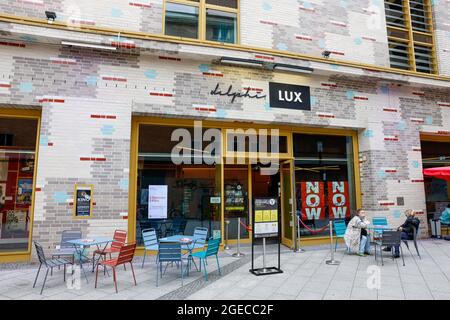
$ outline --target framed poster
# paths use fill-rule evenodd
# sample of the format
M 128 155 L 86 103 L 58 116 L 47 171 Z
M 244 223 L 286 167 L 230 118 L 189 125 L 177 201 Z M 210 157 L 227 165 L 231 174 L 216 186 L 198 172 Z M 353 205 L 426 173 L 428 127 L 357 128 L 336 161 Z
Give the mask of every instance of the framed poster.
M 168 211 L 168 185 L 150 185 L 148 190 L 148 219 L 167 219 Z
M 74 218 L 91 218 L 93 209 L 93 185 L 75 185 L 74 200 Z

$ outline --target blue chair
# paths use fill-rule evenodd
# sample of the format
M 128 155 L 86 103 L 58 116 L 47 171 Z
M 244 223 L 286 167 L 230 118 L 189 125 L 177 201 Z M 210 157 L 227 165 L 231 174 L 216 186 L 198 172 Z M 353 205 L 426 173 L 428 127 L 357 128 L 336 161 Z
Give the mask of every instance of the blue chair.
M 333 227 L 335 234 L 336 239 L 335 244 L 335 253 L 337 249 L 338 239 L 343 239 L 346 231 L 346 227 L 345 220 L 334 220 L 333 223 Z
M 195 241 L 195 243 L 193 249 L 203 249 L 205 246 L 207 242 L 208 232 L 209 231 L 208 228 L 200 227 L 198 227 L 194 229 L 194 234 L 193 234 Z
M 158 288 L 159 275 L 162 279 L 162 276 L 165 272 L 169 264 L 178 263 L 180 264 L 181 274 L 181 281 L 183 287 L 183 263 L 181 245 L 179 242 L 175 243 L 166 243 L 162 242 L 159 244 L 159 248 L 157 260 L 156 285 Z M 166 263 L 166 266 L 163 273 L 163 264 Z
M 220 275 L 221 275 L 220 266 L 218 257 L 218 253 L 221 240 L 222 239 L 210 239 L 208 242 L 207 248 L 203 251 L 193 253 L 192 256 L 194 258 L 199 258 L 200 262 L 200 272 L 202 267 L 203 262 L 205 280 L 208 281 L 208 275 L 206 265 L 207 265 L 206 260 L 207 258 L 211 256 L 215 256 L 216 258 L 219 274 Z
M 64 257 L 70 257 L 73 264 L 75 261 L 76 248 L 70 243 L 68 243 L 68 241 L 73 240 L 77 240 L 82 238 L 82 231 L 80 230 L 64 230 L 62 232 L 60 246 L 59 248 L 52 252 L 52 259 Z
M 376 226 L 380 226 L 383 227 L 388 226 L 388 222 L 386 217 L 373 217 L 372 220 L 372 224 L 374 227 L 373 231 L 374 233 L 374 240 L 379 240 L 381 236 L 385 230 L 382 228 L 376 228 Z
M 144 268 L 145 259 L 146 257 L 147 251 L 156 251 L 156 253 L 159 249 L 159 245 L 158 241 L 157 232 L 154 228 L 152 228 L 148 229 L 142 230 L 142 237 L 144 244 L 144 255 L 142 264 L 142 268 Z

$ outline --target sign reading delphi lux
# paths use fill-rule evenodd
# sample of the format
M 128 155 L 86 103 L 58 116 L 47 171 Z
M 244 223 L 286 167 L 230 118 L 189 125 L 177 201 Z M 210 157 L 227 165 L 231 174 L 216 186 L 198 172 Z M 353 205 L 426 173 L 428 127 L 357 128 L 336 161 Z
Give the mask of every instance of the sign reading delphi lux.
M 281 108 L 299 110 L 311 110 L 310 93 L 310 87 L 297 85 L 285 84 L 271 82 L 269 83 L 270 99 L 270 104 L 271 108 Z

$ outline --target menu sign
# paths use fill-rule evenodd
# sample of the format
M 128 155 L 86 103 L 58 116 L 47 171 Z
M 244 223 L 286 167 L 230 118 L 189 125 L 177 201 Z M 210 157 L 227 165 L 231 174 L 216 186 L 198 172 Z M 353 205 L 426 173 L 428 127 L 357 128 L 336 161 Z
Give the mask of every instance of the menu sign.
M 92 204 L 93 204 L 92 200 L 93 186 L 89 185 L 75 185 L 75 208 L 74 206 L 75 213 L 75 217 L 90 217 L 92 214 Z
M 279 223 L 278 200 L 275 198 L 255 198 L 254 203 L 254 238 L 260 238 L 275 237 L 279 235 Z

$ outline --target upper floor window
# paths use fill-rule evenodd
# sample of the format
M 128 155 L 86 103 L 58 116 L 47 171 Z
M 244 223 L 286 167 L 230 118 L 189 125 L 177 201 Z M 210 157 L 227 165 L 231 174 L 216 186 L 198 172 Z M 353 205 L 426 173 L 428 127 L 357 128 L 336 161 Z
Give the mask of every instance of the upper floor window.
M 437 68 L 434 46 L 433 30 L 431 6 L 431 0 L 385 0 L 385 6 L 391 67 L 396 68 L 426 73 L 437 73 Z
M 167 0 L 165 4 L 165 14 L 164 29 L 166 35 L 188 38 L 228 43 L 238 43 L 238 0 Z

